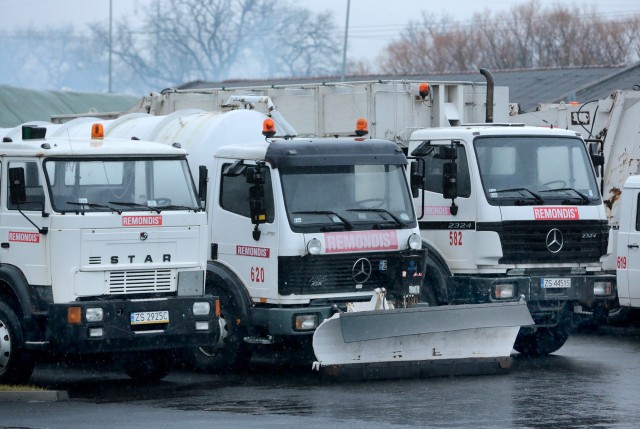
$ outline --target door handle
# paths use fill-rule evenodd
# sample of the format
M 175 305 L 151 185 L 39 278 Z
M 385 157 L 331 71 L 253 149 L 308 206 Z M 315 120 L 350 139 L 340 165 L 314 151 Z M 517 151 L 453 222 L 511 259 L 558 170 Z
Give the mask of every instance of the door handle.
M 627 247 L 631 249 L 636 249 L 640 247 L 640 245 L 636 244 L 629 244 Z
M 10 246 L 11 245 L 7 242 L 2 242 L 0 245 L 1 248 L 9 248 Z

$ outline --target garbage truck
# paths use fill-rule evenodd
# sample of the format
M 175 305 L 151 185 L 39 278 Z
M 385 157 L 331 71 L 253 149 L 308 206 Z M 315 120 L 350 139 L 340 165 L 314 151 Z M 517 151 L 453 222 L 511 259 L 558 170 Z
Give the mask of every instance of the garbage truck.
M 209 181 L 200 183 L 210 223 L 210 245 L 205 290 L 220 297 L 223 345 L 192 349 L 191 359 L 196 368 L 222 370 L 246 368 L 254 351 L 270 353 L 287 348 L 301 354 L 301 362 L 312 363 L 314 368 L 332 374 L 392 366 L 415 373 L 440 373 L 442 368 L 460 368 L 459 362 L 476 369 L 508 368 L 513 344 L 521 326 L 533 323 L 525 302 L 516 295 L 499 303 L 436 307 L 422 287 L 425 255 L 412 199 L 422 180 L 418 167 L 409 167 L 407 158 L 398 145 L 388 140 L 367 138 L 363 126 L 349 136 L 338 138 L 292 138 L 296 131 L 281 118 L 277 121 L 260 112 L 248 109 L 208 112 L 197 109 L 183 109 L 165 116 L 135 113 L 102 122 L 106 135 L 132 139 L 133 148 L 138 138 L 170 144 L 177 143 L 187 150 L 191 168 Z M 79 118 L 63 124 L 55 133 L 68 136 L 86 132 L 87 120 Z M 406 170 L 413 170 L 412 183 L 407 180 Z
M 44 358 L 69 360 L 87 356 L 111 356 L 135 380 L 156 380 L 169 373 L 179 350 L 217 343 L 220 337 L 220 326 L 216 311 L 220 302 L 204 290 L 207 248 L 207 219 L 198 197 L 183 149 L 140 140 L 135 148 L 127 140 L 104 138 L 101 125 L 77 138 L 47 136 L 47 124 L 34 122 L 2 131 L 1 156 L 2 185 L 0 210 L 0 384 L 24 383 L 29 379 L 36 363 Z
M 624 270 L 623 283 L 618 289 L 618 295 L 621 307 L 637 306 L 630 293 L 634 286 L 627 281 L 626 274 L 632 272 L 627 270 L 627 257 L 633 257 L 633 252 L 627 249 L 627 234 L 631 234 L 633 230 L 628 222 L 633 215 L 631 200 L 636 197 L 631 195 L 625 200 L 624 192 L 635 193 L 635 181 L 628 178 L 640 174 L 639 164 L 640 152 L 638 125 L 640 117 L 640 90 L 614 90 L 605 98 L 592 100 L 582 103 L 575 102 L 540 104 L 535 111 L 510 116 L 510 120 L 533 125 L 573 130 L 584 134 L 591 152 L 601 160 L 597 170 L 600 191 L 604 199 L 606 212 L 611 230 L 610 238 L 612 251 L 604 262 L 604 268 L 608 271 L 614 273 L 618 270 Z M 623 244 L 619 242 L 623 221 L 625 223 Z
M 586 317 L 594 323 L 602 323 L 611 309 L 617 307 L 615 274 L 603 272 L 602 264 L 610 252 L 607 245 L 609 230 L 592 163 L 600 158 L 590 155 L 581 136 L 575 132 L 509 125 L 508 88 L 494 86 L 490 72 L 483 70 L 487 84 L 463 82 L 372 81 L 184 90 L 167 90 L 144 97 L 134 111 L 163 115 L 188 106 L 212 111 L 226 108 L 253 109 L 271 115 L 277 122 L 286 117 L 284 134 L 291 127 L 301 136 L 342 137 L 353 134 L 353 123 L 360 117 L 368 120 L 370 137 L 392 140 L 410 156 L 421 159 L 427 175 L 413 201 L 418 216 L 423 248 L 427 250 L 427 260 L 423 280 L 438 304 L 474 304 L 499 302 L 524 295 L 536 325 L 521 328 L 514 349 L 525 354 L 547 354 L 556 351 L 566 342 L 576 317 Z

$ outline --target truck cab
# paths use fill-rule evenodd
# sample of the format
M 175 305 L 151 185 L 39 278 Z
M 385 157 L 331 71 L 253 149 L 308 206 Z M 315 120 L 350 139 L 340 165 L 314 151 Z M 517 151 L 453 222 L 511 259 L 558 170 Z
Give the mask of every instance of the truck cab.
M 640 176 L 635 175 L 627 178 L 624 183 L 622 197 L 620 202 L 618 238 L 617 243 L 617 277 L 619 302 L 622 307 L 633 308 L 640 308 L 640 200 Z
M 23 381 L 28 378 L 38 355 L 43 353 L 63 358 L 76 355 L 117 354 L 127 372 L 134 378 L 147 379 L 160 378 L 169 372 L 173 350 L 218 342 L 220 331 L 215 311 L 217 299 L 203 293 L 207 251 L 207 218 L 199 201 L 183 150 L 150 142 L 140 142 L 134 148 L 130 141 L 103 138 L 101 125 L 91 138 L 46 138 L 47 127 L 25 126 L 6 133 L 1 149 L 0 169 L 4 186 L 0 190 L 0 310 L 0 348 L 6 352 L 0 358 L 0 381 Z
M 410 155 L 424 159 L 425 177 L 422 195 L 415 199 L 422 235 L 432 260 L 426 279 L 428 285 L 435 289 L 439 301 L 451 304 L 489 302 L 524 296 L 537 327 L 522 329 L 515 346 L 519 352 L 543 355 L 558 350 L 567 339 L 573 313 L 587 311 L 604 313 L 616 305 L 615 278 L 602 272 L 601 261 L 607 255 L 608 225 L 593 169 L 584 141 L 574 132 L 513 125 L 472 125 L 419 130 L 412 134 L 408 150 Z

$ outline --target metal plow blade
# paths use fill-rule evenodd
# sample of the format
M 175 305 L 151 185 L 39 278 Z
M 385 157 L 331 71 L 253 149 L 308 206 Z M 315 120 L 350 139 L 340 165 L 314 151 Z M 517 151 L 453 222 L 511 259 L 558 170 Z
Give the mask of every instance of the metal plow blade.
M 382 367 L 394 365 L 406 367 L 427 368 L 429 364 L 436 363 L 448 366 L 447 374 L 451 372 L 453 364 L 496 363 L 503 368 L 510 366 L 510 355 L 520 327 L 534 324 L 525 302 L 516 302 L 382 310 L 339 313 L 324 321 L 317 329 L 313 338 L 313 348 L 317 360 L 313 368 L 330 373 L 338 373 L 340 368 Z M 432 364 L 430 369 L 436 369 Z

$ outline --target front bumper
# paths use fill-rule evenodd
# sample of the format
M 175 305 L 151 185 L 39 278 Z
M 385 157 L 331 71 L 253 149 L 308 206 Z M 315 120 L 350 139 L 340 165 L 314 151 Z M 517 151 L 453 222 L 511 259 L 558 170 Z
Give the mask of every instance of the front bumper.
M 578 305 L 584 310 L 588 311 L 616 309 L 617 305 L 617 293 L 615 276 L 606 274 L 590 275 L 575 275 L 564 273 L 546 273 L 517 276 L 455 276 L 452 289 L 453 303 L 463 304 L 504 301 L 495 297 L 495 288 L 496 284 L 513 283 L 515 288 L 514 299 L 524 296 L 533 317 L 537 325 L 553 325 L 556 319 L 555 315 L 569 305 L 571 309 Z M 542 278 L 554 278 L 571 279 L 571 287 L 543 288 L 542 283 Z M 610 294 L 605 295 L 594 295 L 594 286 L 595 282 L 610 282 L 612 286 Z
M 209 296 L 199 297 L 174 297 L 152 300 L 131 300 L 75 302 L 64 304 L 50 304 L 46 333 L 47 350 L 55 354 L 81 354 L 104 353 L 173 349 L 216 344 L 220 335 L 220 327 L 215 312 L 217 297 Z M 143 325 L 131 325 L 131 313 L 138 312 L 165 311 L 169 311 L 169 322 Z M 104 315 L 103 320 L 98 322 L 90 322 L 86 320 L 86 308 L 102 308 Z M 193 315 L 194 302 L 208 302 L 210 306 L 209 315 Z M 82 316 L 78 323 L 68 323 L 68 312 L 70 307 L 80 307 Z M 201 330 L 196 330 L 196 322 L 208 322 L 208 328 Z M 102 328 L 102 336 L 90 336 L 90 331 Z

